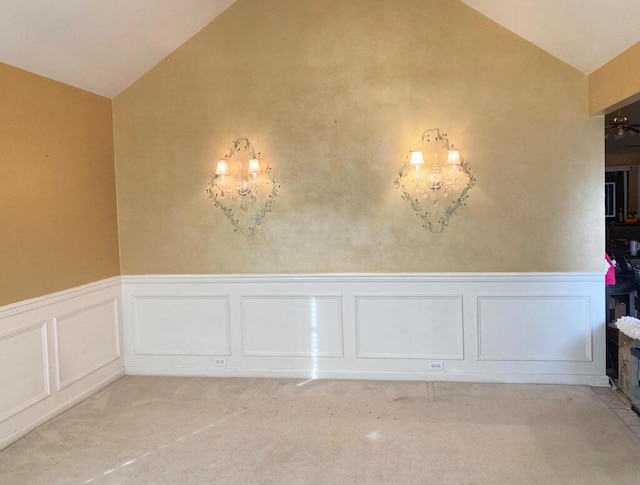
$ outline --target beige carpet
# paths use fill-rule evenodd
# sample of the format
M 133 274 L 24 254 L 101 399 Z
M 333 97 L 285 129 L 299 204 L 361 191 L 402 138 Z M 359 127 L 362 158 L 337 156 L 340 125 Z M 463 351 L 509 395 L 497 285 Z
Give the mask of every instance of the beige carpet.
M 519 385 L 358 381 L 304 381 L 293 380 L 125 377 L 100 393 L 32 433 L 0 453 L 0 484 L 355 484 L 640 484 L 640 440 L 606 402 L 616 397 L 581 386 Z

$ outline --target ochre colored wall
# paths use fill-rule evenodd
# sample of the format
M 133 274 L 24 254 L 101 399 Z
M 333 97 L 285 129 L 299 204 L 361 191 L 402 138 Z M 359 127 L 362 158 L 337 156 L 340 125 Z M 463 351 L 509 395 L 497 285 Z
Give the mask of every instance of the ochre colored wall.
M 589 113 L 593 115 L 607 113 L 617 108 L 622 107 L 638 100 L 640 91 L 640 41 L 589 75 Z
M 601 118 L 587 117 L 587 77 L 459 2 L 435 0 L 240 0 L 166 59 L 114 99 L 114 128 L 122 274 L 170 273 L 440 272 L 511 271 L 522 272 L 601 271 L 604 246 L 604 149 Z M 478 181 L 465 207 L 442 234 L 426 233 L 392 184 L 400 165 L 424 128 L 442 127 L 470 163 Z M 282 185 L 280 200 L 253 237 L 239 236 L 206 197 L 205 188 L 216 160 L 226 153 L 230 140 L 247 135 L 269 160 Z
M 0 238 L 0 305 L 19 301 L 120 274 L 119 265 L 113 148 L 112 112 L 110 100 L 21 70 L 4 64 L 0 64 Z

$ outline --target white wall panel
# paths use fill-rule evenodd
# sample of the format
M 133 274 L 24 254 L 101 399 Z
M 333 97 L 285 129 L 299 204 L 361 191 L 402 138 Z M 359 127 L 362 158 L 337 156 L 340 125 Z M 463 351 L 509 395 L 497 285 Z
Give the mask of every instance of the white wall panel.
M 126 370 L 132 374 L 337 378 L 556 383 L 606 385 L 604 284 L 601 273 L 472 274 L 245 275 L 167 275 L 122 277 Z M 209 333 L 214 325 L 221 330 L 228 321 L 229 347 L 214 347 L 226 359 L 212 359 L 211 341 L 224 342 L 222 334 Z M 428 360 L 443 361 L 443 370 L 430 370 Z M 226 294 L 227 301 L 215 300 Z
M 44 322 L 40 322 L 25 329 L 0 337 L 0 422 L 8 418 L 48 396 L 50 391 L 46 339 L 46 327 Z
M 250 356 L 308 356 L 312 357 L 325 356 L 339 357 L 343 355 L 341 298 L 337 296 L 242 296 L 242 315 L 243 355 Z
M 56 293 L 0 307 L 0 450 L 38 426 L 96 392 L 124 374 L 124 360 L 121 354 L 121 322 L 120 313 L 121 279 L 117 277 L 73 288 Z
M 112 299 L 58 317 L 54 319 L 58 376 L 58 389 L 63 388 L 75 382 L 116 359 L 120 356 L 120 350 L 117 311 L 116 300 Z
M 589 298 L 585 297 L 554 295 L 541 296 L 506 295 L 502 296 L 482 296 L 478 298 L 478 358 L 488 360 L 553 361 L 592 361 L 592 331 L 589 312 Z
M 358 349 L 358 357 L 402 358 L 463 359 L 463 337 L 462 296 L 411 296 L 406 296 L 360 296 L 356 298 Z
M 549 383 L 605 385 L 605 306 L 603 277 L 600 273 L 473 274 L 283 275 L 166 275 L 117 277 L 0 308 L 0 449 L 121 376 L 126 368 L 129 374 L 340 378 Z M 443 360 L 444 370 L 428 371 L 426 359 Z M 123 339 L 125 359 L 120 355 Z M 60 384 L 50 389 L 50 381 Z
M 133 317 L 135 348 L 136 354 L 159 355 L 230 355 L 228 296 L 152 296 L 135 296 Z

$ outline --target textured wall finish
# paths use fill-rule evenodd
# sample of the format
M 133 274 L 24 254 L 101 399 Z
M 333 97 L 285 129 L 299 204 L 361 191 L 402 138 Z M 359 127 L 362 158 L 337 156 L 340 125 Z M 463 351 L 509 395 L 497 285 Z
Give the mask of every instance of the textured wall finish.
M 589 75 L 589 113 L 594 115 L 612 111 L 612 108 L 622 107 L 640 99 L 640 44 L 639 42 Z
M 441 272 L 480 271 L 601 271 L 604 244 L 603 183 L 604 162 L 601 119 L 587 117 L 587 77 L 459 2 L 431 0 L 239 0 L 214 21 L 114 100 L 114 125 L 122 274 L 169 273 Z M 466 206 L 441 235 L 425 232 L 392 184 L 400 164 L 424 128 L 441 127 L 471 165 L 478 181 Z M 215 161 L 226 152 L 231 139 L 247 135 L 269 160 L 282 183 L 281 197 L 253 238 L 240 237 L 208 200 L 204 191 Z
M 0 280 L 0 305 L 27 299 L 116 275 L 119 271 L 111 106 L 110 100 L 44 78 L 0 63 L 0 98 L 2 102 L 0 118 L 0 266 L 2 273 Z

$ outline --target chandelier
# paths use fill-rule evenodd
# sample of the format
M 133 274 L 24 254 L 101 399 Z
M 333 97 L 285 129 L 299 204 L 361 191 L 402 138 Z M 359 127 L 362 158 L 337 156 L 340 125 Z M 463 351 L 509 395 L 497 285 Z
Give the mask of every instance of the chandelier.
M 269 212 L 278 195 L 279 185 L 268 164 L 260 154 L 256 152 L 250 140 L 244 136 L 233 141 L 227 154 L 217 162 L 216 167 L 206 191 L 215 206 L 219 208 L 232 225 L 235 231 L 247 235 L 251 235 Z
M 476 183 L 475 177 L 471 174 L 469 165 L 449 141 L 446 133 L 441 133 L 440 128 L 431 128 L 424 131 L 420 140 L 409 154 L 405 162 L 398 172 L 398 176 L 394 183 L 397 189 L 401 190 L 401 197 L 408 202 L 416 215 L 422 219 L 424 228 L 432 232 L 442 232 L 453 215 L 463 206 L 469 191 Z M 446 158 L 445 166 L 440 166 L 440 159 Z M 425 158 L 432 161 L 430 166 L 425 162 Z

